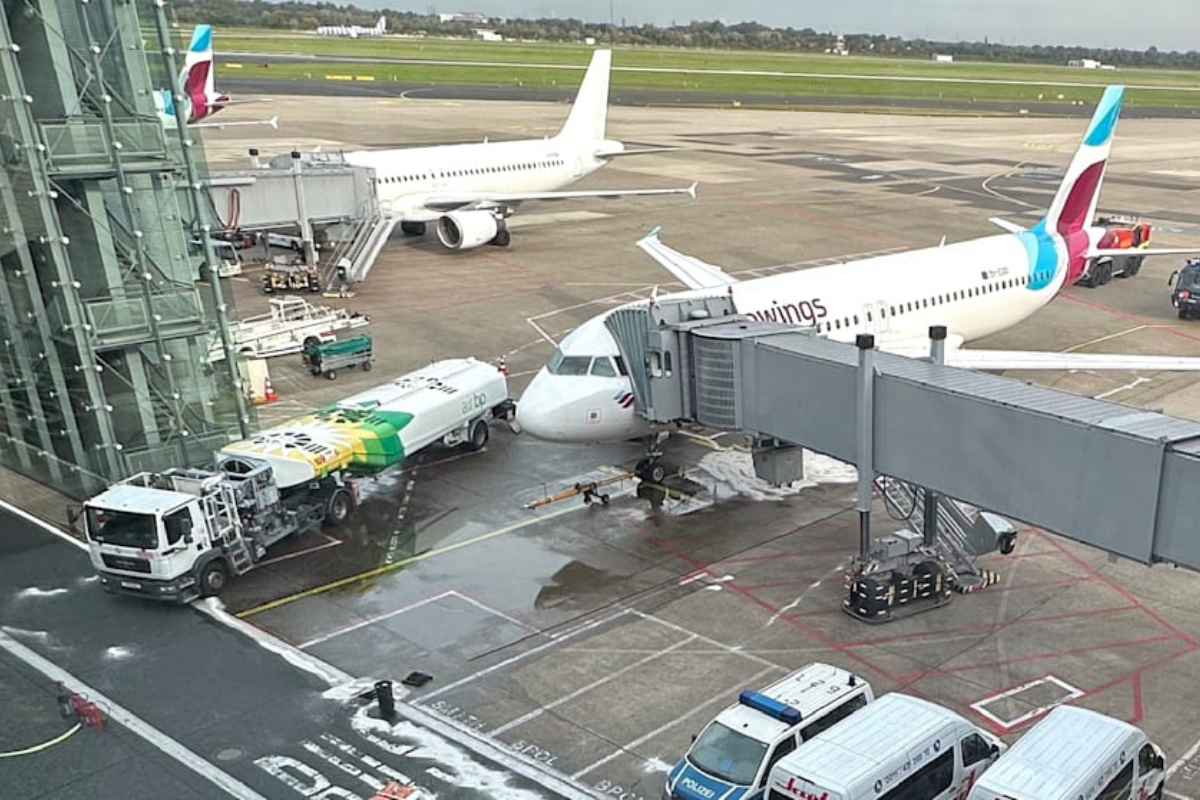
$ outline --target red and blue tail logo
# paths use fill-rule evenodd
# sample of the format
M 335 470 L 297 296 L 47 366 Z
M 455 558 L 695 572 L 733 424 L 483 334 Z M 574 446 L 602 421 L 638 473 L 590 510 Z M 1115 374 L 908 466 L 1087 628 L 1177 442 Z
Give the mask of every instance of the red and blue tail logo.
M 216 92 L 214 84 L 214 60 L 212 44 L 212 26 L 205 24 L 195 27 L 179 80 L 181 93 L 186 98 L 188 106 L 187 123 L 194 123 L 222 109 L 229 101 L 229 97 Z
M 1123 102 L 1124 86 L 1110 86 L 1105 91 L 1093 116 L 1086 134 L 1071 163 L 1045 218 L 1031 229 L 1019 234 L 1030 258 L 1030 290 L 1043 289 L 1056 283 L 1059 288 L 1072 285 L 1083 275 L 1090 246 L 1088 229 L 1094 216 L 1117 122 Z

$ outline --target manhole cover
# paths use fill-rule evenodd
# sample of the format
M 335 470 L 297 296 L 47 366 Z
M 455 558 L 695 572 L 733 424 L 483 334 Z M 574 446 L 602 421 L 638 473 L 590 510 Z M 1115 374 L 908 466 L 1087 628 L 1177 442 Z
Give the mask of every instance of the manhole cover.
M 215 757 L 218 761 L 225 762 L 229 762 L 237 760 L 243 757 L 245 753 L 242 749 L 234 747 L 220 749 L 215 753 Z

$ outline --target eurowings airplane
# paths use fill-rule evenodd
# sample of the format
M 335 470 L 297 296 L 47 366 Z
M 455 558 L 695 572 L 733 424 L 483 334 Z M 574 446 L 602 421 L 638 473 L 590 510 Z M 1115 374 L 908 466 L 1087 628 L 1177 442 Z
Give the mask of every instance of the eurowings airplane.
M 1080 278 L 1089 259 L 1124 253 L 1097 246 L 1105 231 L 1091 226 L 1122 100 L 1124 87 L 1109 87 L 1105 93 L 1044 219 L 1027 230 L 998 219 L 993 221 L 1008 232 L 968 241 L 738 282 L 720 268 L 666 247 L 654 230 L 638 244 L 690 289 L 658 299 L 729 295 L 737 312 L 760 319 L 809 326 L 827 338 L 851 342 L 858 333 L 874 333 L 879 349 L 919 358 L 929 354 L 929 326 L 947 326 L 946 364 L 977 369 L 1097 369 L 1200 370 L 1200 358 L 973 350 L 961 347 L 964 342 L 996 333 L 1027 319 Z M 586 443 L 628 439 L 655 433 L 656 429 L 634 412 L 634 389 L 604 319 L 611 311 L 588 320 L 565 338 L 522 395 L 516 415 L 523 430 L 538 438 L 560 442 Z M 1195 253 L 1195 249 L 1144 250 L 1148 254 Z
M 188 126 L 202 128 L 206 127 L 219 128 L 264 124 L 277 128 L 278 117 L 262 121 L 243 121 L 223 123 L 200 122 L 233 103 L 229 96 L 215 91 L 214 74 L 214 56 L 212 44 L 212 25 L 202 24 L 195 27 L 185 58 L 184 65 L 177 79 L 178 105 L 175 92 L 171 90 L 155 90 L 154 95 L 156 110 L 165 127 L 173 130 L 176 126 L 176 114 L 181 114 Z
M 316 30 L 316 35 L 327 36 L 336 36 L 354 38 L 383 36 L 386 32 L 386 18 L 382 15 L 373 27 L 369 27 L 354 25 L 345 26 L 341 25 L 319 26 Z
M 619 156 L 647 152 L 627 150 L 621 142 L 605 139 L 611 50 L 596 50 L 565 124 L 557 136 L 540 139 L 348 152 L 343 157 L 346 163 L 373 168 L 376 172 L 376 187 L 383 213 L 410 236 L 425 235 L 427 223 L 434 223 L 441 244 L 452 250 L 465 250 L 488 244 L 507 246 L 511 240 L 505 221 L 522 202 L 645 195 L 688 194 L 695 198 L 695 186 L 673 189 L 559 191 Z

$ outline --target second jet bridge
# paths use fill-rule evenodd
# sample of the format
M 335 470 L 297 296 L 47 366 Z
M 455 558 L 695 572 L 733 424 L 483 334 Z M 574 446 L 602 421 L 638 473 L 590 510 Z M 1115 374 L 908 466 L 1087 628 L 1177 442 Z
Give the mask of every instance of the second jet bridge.
M 872 453 L 874 470 L 1143 563 L 1168 562 L 1200 570 L 1200 423 L 1053 390 L 1004 377 L 879 352 L 873 353 Z M 858 463 L 858 416 L 859 353 L 855 345 L 821 339 L 805 329 L 736 316 L 727 297 L 715 297 L 614 311 L 607 320 L 635 381 L 636 410 L 648 419 L 663 424 L 687 419 L 711 428 L 741 431 L 801 445 L 849 463 Z

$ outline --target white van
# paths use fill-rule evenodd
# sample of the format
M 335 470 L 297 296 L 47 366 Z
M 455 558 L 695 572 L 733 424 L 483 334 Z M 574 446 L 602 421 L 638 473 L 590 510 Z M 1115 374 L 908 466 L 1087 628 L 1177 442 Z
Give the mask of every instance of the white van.
M 965 796 L 970 787 L 1004 750 L 1003 742 L 981 730 L 955 712 L 925 700 L 893 692 L 882 697 L 842 723 L 808 741 L 777 763 L 769 775 L 767 800 L 944 800 Z
M 1059 706 L 1026 733 L 978 781 L 969 795 L 969 800 L 1126 800 L 1145 798 L 1161 800 L 1165 782 L 1163 753 L 1141 730 L 1132 725 L 1096 712 L 1073 706 Z
M 801 744 L 874 700 L 871 686 L 850 672 L 831 665 L 815 663 L 806 666 L 759 691 L 747 690 L 741 692 L 736 703 L 721 711 L 694 740 L 684 757 L 670 771 L 661 797 L 668 800 L 761 800 L 766 778 L 774 764 Z

